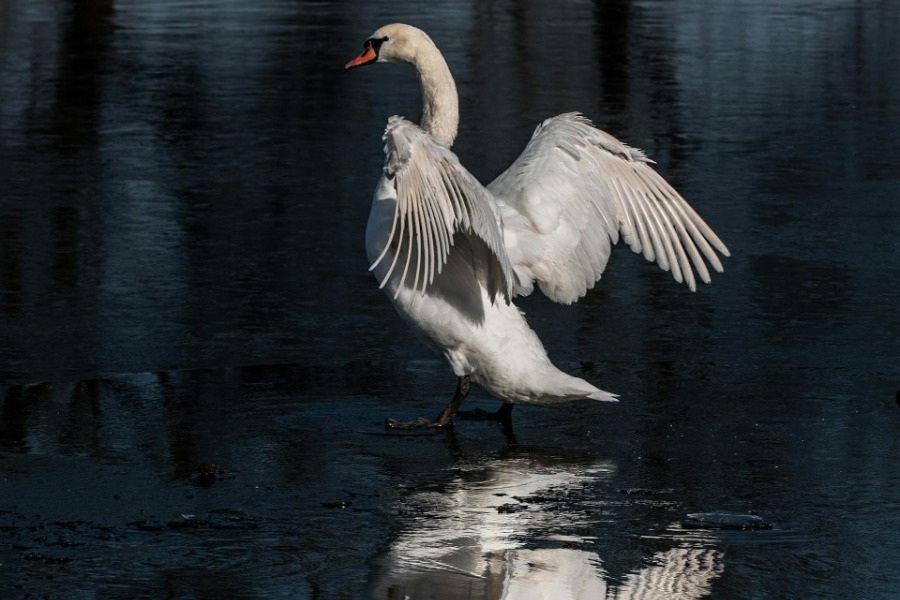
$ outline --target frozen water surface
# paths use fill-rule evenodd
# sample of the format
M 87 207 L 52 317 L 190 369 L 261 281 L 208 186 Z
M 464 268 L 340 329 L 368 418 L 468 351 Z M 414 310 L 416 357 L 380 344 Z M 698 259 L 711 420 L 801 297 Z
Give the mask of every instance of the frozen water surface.
M 0 596 L 70 598 L 529 598 L 897 598 L 900 543 L 900 202 L 900 13 L 890 1 L 464 2 L 429 5 L 413 2 L 164 2 L 96 0 L 74 3 L 38 1 L 0 5 Z M 576 109 L 649 155 L 733 250 L 722 274 L 693 294 L 623 247 L 616 250 L 602 281 L 581 303 L 564 308 L 535 295 L 520 302 L 557 365 L 622 396 L 620 404 L 578 403 L 552 409 L 516 408 L 511 432 L 484 422 L 463 422 L 452 432 L 384 433 L 384 417 L 433 416 L 454 392 L 454 375 L 407 331 L 369 275 L 362 242 L 369 202 L 382 162 L 380 132 L 392 113 L 418 118 L 420 98 L 411 69 L 385 66 L 343 73 L 342 66 L 377 26 L 401 20 L 426 28 L 445 53 L 460 89 L 462 122 L 456 150 L 475 175 L 487 182 L 509 165 L 542 118 Z M 683 523 L 695 513 L 760 517 L 771 529 L 692 529 Z M 467 403 L 493 410 L 496 402 L 476 390 Z

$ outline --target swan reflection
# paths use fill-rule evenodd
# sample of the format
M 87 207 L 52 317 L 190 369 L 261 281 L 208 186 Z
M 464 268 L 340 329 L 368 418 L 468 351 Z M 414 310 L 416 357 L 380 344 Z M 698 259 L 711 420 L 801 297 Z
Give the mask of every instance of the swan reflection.
M 673 538 L 671 549 L 655 553 L 634 567 L 632 573 L 614 577 L 604 569 L 597 540 L 588 534 L 613 513 L 609 502 L 593 499 L 590 490 L 610 477 L 614 469 L 609 463 L 575 464 L 548 464 L 547 460 L 517 459 L 494 462 L 460 470 L 454 479 L 441 488 L 415 492 L 398 503 L 401 528 L 387 550 L 373 560 L 367 596 L 374 599 L 472 598 L 485 599 L 668 599 L 685 600 L 706 596 L 712 582 L 722 571 L 720 551 L 693 540 L 691 545 Z
M 722 553 L 714 548 L 705 547 L 683 546 L 654 554 L 651 558 L 649 566 L 627 575 L 612 597 L 618 600 L 688 600 L 703 597 L 709 593 L 712 581 L 723 572 Z

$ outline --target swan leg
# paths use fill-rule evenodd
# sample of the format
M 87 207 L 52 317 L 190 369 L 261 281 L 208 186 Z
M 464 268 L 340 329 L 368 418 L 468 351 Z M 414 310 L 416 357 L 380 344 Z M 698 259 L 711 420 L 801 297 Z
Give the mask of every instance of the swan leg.
M 458 378 L 457 388 L 453 398 L 450 402 L 441 412 L 435 420 L 430 420 L 423 417 L 419 417 L 414 421 L 400 421 L 396 419 L 390 418 L 385 421 L 385 429 L 397 429 L 408 430 L 420 428 L 450 428 L 453 426 L 454 418 L 460 405 L 463 401 L 468 396 L 470 388 L 470 378 L 467 374 Z
M 446 407 L 441 412 L 436 419 L 436 423 L 441 427 L 453 425 L 454 418 L 460 405 L 468 395 L 470 390 L 470 378 L 467 374 L 458 378 L 457 387 L 454 397 Z

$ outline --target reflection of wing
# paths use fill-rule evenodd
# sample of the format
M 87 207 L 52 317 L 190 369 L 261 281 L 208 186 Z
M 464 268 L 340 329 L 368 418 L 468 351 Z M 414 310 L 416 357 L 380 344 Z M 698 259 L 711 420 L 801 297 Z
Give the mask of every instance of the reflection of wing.
M 619 587 L 615 595 L 615 600 L 691 600 L 702 597 L 709 593 L 711 582 L 720 575 L 723 569 L 721 561 L 722 552 L 714 549 L 699 547 L 677 547 L 664 552 L 656 553 L 651 560 L 652 564 L 641 571 L 627 575 L 623 586 Z

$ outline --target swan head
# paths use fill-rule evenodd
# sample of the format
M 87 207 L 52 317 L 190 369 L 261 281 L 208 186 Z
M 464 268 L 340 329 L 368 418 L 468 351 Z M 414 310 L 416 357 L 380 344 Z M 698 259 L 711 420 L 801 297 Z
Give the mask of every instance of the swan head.
M 373 63 L 409 63 L 416 69 L 421 83 L 423 102 L 421 127 L 443 145 L 450 147 L 455 139 L 459 122 L 457 93 L 454 81 L 446 62 L 430 37 L 420 29 L 400 23 L 393 23 L 379 28 L 365 41 L 363 52 L 345 65 L 345 70 Z
M 365 41 L 363 52 L 345 65 L 345 70 L 377 62 L 386 63 L 394 63 L 403 62 L 416 64 L 418 55 L 420 49 L 435 46 L 430 37 L 423 31 L 415 27 L 400 23 L 393 23 L 379 28 Z

